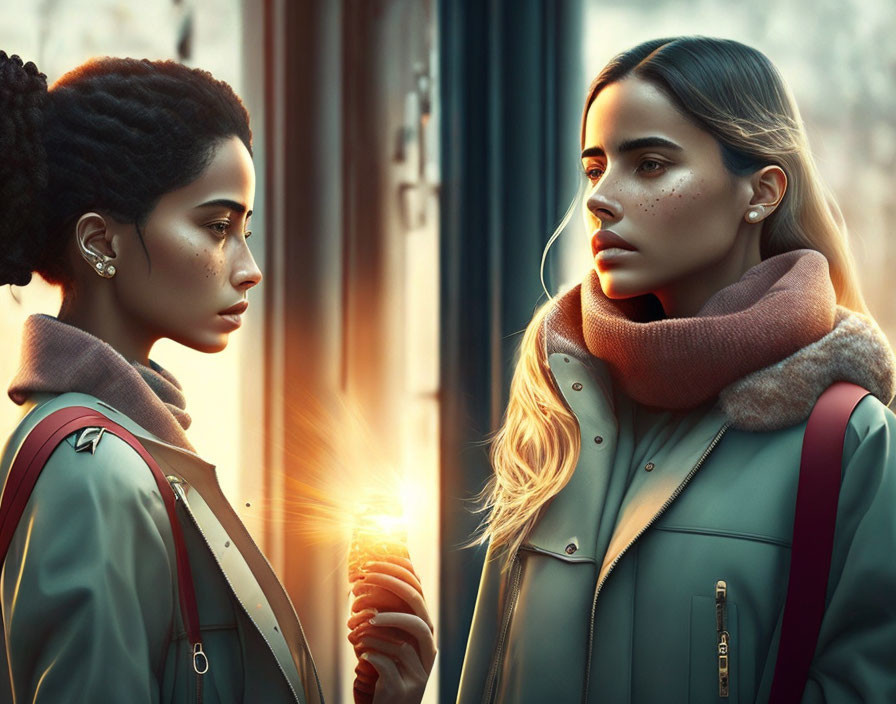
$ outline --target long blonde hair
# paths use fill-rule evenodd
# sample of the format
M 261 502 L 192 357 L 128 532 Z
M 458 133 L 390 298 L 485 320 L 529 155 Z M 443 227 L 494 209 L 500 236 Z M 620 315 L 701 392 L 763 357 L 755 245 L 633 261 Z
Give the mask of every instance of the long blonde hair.
M 659 87 L 687 117 L 718 139 L 726 169 L 741 176 L 770 164 L 778 164 L 788 176 L 788 189 L 777 209 L 764 221 L 760 239 L 761 259 L 801 248 L 815 249 L 826 256 L 838 304 L 870 316 L 863 298 L 839 209 L 817 172 L 797 106 L 789 90 L 773 64 L 762 53 L 738 42 L 704 37 L 681 37 L 648 41 L 613 58 L 590 86 L 582 115 L 582 142 L 588 107 L 603 88 L 632 74 Z M 491 547 L 500 547 L 510 556 L 523 544 L 543 508 L 566 485 L 575 470 L 580 452 L 580 432 L 576 419 L 556 389 L 547 363 L 543 334 L 544 321 L 557 302 L 553 298 L 536 310 L 521 342 L 504 421 L 490 446 L 494 474 L 480 495 L 487 518 L 475 542 L 490 541 Z

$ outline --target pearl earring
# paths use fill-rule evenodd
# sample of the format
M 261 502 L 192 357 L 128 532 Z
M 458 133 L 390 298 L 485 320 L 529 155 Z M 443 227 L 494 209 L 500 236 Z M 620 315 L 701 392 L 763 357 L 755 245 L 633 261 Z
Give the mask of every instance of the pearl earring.
M 112 264 L 108 263 L 108 259 L 103 260 L 98 260 L 95 264 L 96 271 L 99 275 L 105 278 L 110 278 L 114 276 L 116 272 L 116 267 Z
M 759 219 L 760 215 L 761 215 L 759 211 L 757 210 L 752 210 L 748 212 L 747 217 L 750 221 L 754 222 Z

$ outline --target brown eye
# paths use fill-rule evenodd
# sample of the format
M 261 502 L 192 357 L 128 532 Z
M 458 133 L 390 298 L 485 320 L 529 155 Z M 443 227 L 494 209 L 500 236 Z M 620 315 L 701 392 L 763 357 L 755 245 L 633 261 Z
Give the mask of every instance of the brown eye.
M 219 235 L 223 237 L 227 235 L 231 224 L 229 221 L 222 221 L 220 222 L 212 223 L 209 227 L 215 231 Z M 220 227 L 221 229 L 216 229 Z
M 643 172 L 649 173 L 653 173 L 662 170 L 664 165 L 660 162 L 652 159 L 648 159 L 641 162 L 640 167 Z
M 597 182 L 603 174 L 603 170 L 599 167 L 589 167 L 591 168 L 586 168 L 584 172 L 586 177 L 592 182 Z

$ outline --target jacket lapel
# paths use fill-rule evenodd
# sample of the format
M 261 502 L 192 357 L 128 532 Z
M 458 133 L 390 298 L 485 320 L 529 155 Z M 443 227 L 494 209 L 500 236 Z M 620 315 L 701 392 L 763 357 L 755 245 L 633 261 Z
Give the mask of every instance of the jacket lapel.
M 569 482 L 548 505 L 530 535 L 528 546 L 571 562 L 589 560 L 599 565 L 598 581 L 602 580 L 625 551 L 677 497 L 728 426 L 728 419 L 716 404 L 685 413 L 656 412 L 648 427 L 636 428 L 631 406 L 614 397 L 611 377 L 605 361 L 595 358 L 584 361 L 570 353 L 556 352 L 549 355 L 548 361 L 557 386 L 579 423 L 581 451 L 576 470 Z
M 249 616 L 271 648 L 288 680 L 302 701 L 321 701 L 316 683 L 317 677 L 308 646 L 294 607 L 274 571 L 221 491 L 213 466 L 187 450 L 168 444 L 134 424 L 135 432 L 166 473 L 178 476 L 188 485 L 185 502 L 227 578 L 236 596 L 246 609 Z M 237 550 L 223 546 L 230 539 Z
M 695 411 L 684 415 L 676 414 L 677 420 L 669 418 L 658 424 L 657 428 L 667 436 L 660 441 L 654 437 L 648 445 L 657 448 L 656 453 L 643 455 L 637 450 L 632 459 L 639 464 L 631 468 L 632 477 L 619 511 L 598 578 L 599 583 L 631 544 L 636 541 L 681 492 L 699 468 L 728 426 L 727 417 L 714 405 L 702 413 Z M 645 438 L 639 438 L 638 447 L 646 447 Z
M 598 529 L 604 505 L 607 501 L 620 432 L 612 396 L 608 391 L 609 377 L 604 365 L 588 365 L 571 354 L 555 353 L 549 356 L 549 364 L 557 385 L 579 422 L 581 441 L 580 457 L 575 471 L 567 484 L 544 509 L 527 541 L 528 546 L 570 562 L 589 561 L 599 563 L 598 546 Z

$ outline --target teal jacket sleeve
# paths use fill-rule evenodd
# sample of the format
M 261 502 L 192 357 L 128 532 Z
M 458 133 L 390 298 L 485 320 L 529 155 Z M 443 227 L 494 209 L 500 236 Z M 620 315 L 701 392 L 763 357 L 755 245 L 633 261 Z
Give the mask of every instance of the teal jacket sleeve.
M 896 701 L 896 546 L 896 416 L 876 398 L 869 396 L 862 400 L 853 413 L 844 443 L 843 475 L 837 513 L 835 539 L 825 612 L 802 704 L 872 704 Z
M 17 703 L 64 704 L 71 702 L 159 702 L 159 678 L 172 629 L 177 597 L 171 533 L 165 508 L 151 471 L 135 451 L 117 437 L 105 433 L 93 454 L 73 451 L 73 435 L 63 441 L 51 455 L 37 483 L 12 541 L 2 572 L 2 609 L 11 684 Z
M 502 549 L 494 549 L 490 546 L 487 552 L 483 568 L 459 685 L 457 704 L 480 704 L 485 694 L 504 611 L 508 583 L 509 569 L 502 570 L 506 560 L 506 552 Z

